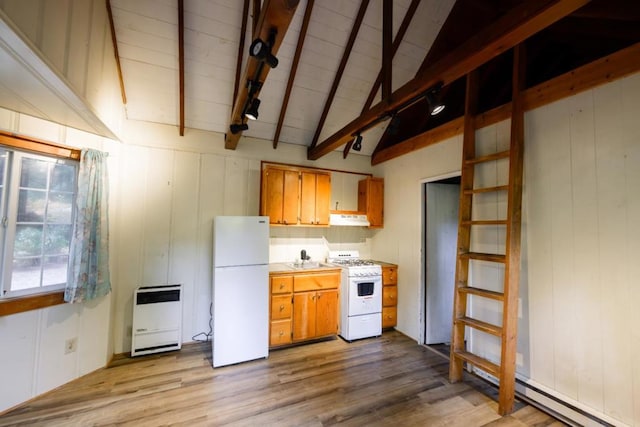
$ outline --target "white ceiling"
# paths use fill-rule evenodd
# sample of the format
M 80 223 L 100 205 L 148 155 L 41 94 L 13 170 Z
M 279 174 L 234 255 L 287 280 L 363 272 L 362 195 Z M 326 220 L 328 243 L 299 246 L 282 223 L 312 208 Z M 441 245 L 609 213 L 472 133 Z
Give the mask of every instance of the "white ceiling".
M 177 0 L 111 0 L 119 52 L 127 98 L 126 110 L 128 119 L 179 125 L 178 25 Z M 185 127 L 225 133 L 230 121 L 238 47 L 240 38 L 243 2 L 238 0 L 185 0 Z M 313 137 L 360 4 L 359 0 L 316 0 L 280 137 L 280 142 L 309 145 Z M 382 38 L 382 0 L 372 0 L 369 6 L 318 142 L 323 140 L 359 115 L 381 66 Z M 454 0 L 422 0 L 393 61 L 393 89 L 398 88 L 414 76 L 453 5 Z M 259 120 L 249 123 L 250 127 L 243 135 L 269 140 L 273 139 L 307 1 L 302 0 L 277 55 L 280 64 L 270 72 L 259 96 L 261 100 Z M 362 154 L 371 154 L 387 123 L 383 123 L 364 134 Z M 394 34 L 400 26 L 411 0 L 395 0 L 393 12 Z M 251 34 L 246 35 L 246 52 L 251 41 Z

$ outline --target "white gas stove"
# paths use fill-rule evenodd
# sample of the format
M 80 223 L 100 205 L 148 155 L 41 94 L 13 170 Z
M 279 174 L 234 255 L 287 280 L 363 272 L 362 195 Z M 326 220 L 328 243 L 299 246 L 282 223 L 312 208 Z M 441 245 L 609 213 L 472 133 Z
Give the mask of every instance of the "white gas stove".
M 341 322 L 339 335 L 348 341 L 363 338 L 381 335 L 382 331 L 381 323 L 382 319 L 382 267 L 369 260 L 360 259 L 358 251 L 330 251 L 326 262 L 342 267 L 341 290 Z

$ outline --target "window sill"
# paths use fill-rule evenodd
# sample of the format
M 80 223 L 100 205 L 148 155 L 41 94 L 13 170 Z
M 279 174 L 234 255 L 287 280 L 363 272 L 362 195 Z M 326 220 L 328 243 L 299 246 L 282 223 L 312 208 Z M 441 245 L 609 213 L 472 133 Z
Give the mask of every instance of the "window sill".
M 64 292 L 63 290 L 22 297 L 11 298 L 0 300 L 0 317 L 48 307 L 65 303 L 64 298 Z

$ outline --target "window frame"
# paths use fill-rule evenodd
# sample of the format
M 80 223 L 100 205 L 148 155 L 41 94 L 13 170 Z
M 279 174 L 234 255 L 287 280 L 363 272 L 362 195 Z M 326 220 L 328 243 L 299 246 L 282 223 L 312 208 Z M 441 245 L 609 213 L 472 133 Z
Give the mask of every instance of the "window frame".
M 8 132 L 0 131 L 0 145 L 13 149 L 17 149 L 42 155 L 64 159 L 79 161 L 81 156 L 81 150 L 79 149 L 52 142 Z M 0 317 L 52 306 L 64 303 L 64 290 L 58 290 L 56 291 L 44 291 L 24 296 L 18 296 L 10 298 L 4 298 L 0 299 Z

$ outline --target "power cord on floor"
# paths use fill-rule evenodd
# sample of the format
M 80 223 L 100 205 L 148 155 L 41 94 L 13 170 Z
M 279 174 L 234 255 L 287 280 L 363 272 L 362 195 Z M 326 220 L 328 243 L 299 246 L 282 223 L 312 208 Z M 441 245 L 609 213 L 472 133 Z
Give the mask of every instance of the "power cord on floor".
M 212 333 L 212 304 L 211 302 L 209 311 L 210 315 L 209 324 L 209 331 L 208 333 L 204 332 L 201 332 L 193 336 L 192 337 L 192 341 L 201 342 L 206 342 L 211 340 L 213 334 Z M 198 338 L 200 337 L 205 337 L 203 338 Z

